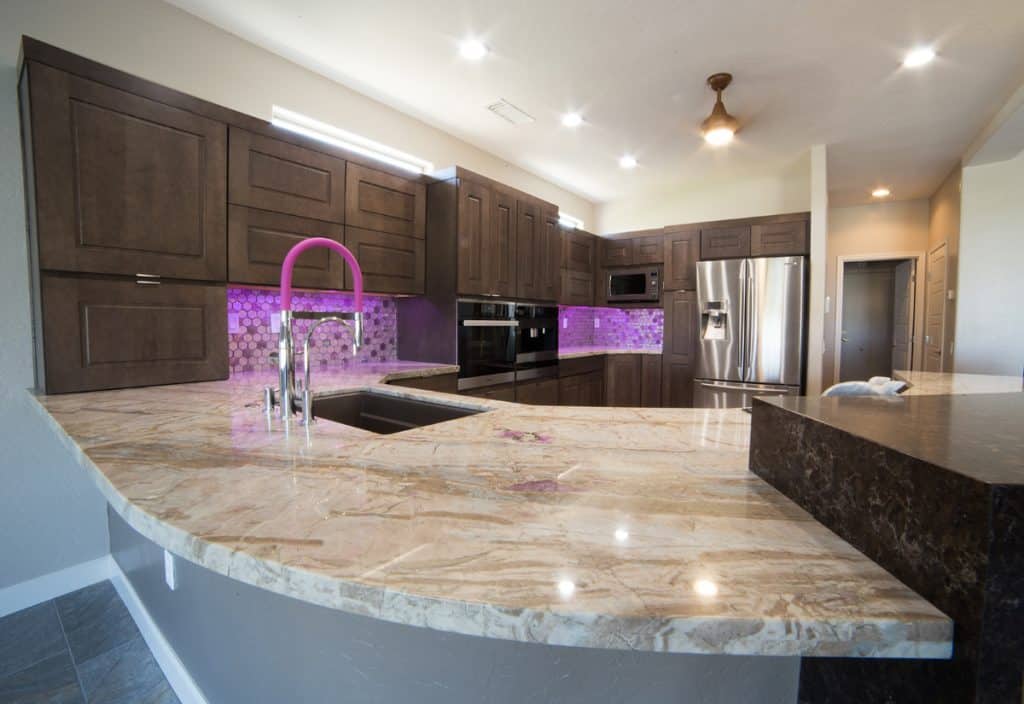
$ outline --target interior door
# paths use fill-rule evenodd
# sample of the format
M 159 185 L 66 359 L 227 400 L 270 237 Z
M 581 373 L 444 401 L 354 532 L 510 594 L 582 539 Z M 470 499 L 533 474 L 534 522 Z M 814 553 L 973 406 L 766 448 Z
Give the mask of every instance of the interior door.
M 894 269 L 894 282 L 892 366 L 894 370 L 911 370 L 913 365 L 914 314 L 915 308 L 915 261 L 911 259 L 900 262 Z
M 893 282 L 894 278 L 892 267 L 869 266 L 865 263 L 846 263 L 844 268 L 840 375 L 839 381 L 866 380 L 874 376 L 891 376 Z
M 744 381 L 766 384 L 800 385 L 803 342 L 805 259 L 801 257 L 750 258 L 747 263 L 747 327 L 744 337 L 746 376 Z
M 929 252 L 927 268 L 925 340 L 925 356 L 924 371 L 937 372 L 943 371 L 943 351 L 945 335 L 947 260 L 947 247 L 945 241 Z

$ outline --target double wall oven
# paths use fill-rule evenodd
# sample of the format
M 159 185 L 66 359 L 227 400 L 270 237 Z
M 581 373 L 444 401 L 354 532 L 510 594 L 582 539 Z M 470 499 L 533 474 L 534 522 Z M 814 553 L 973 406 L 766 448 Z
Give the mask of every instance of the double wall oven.
M 549 306 L 488 300 L 460 299 L 458 303 L 458 387 L 460 391 L 477 389 L 537 379 L 558 377 L 558 310 L 556 306 Z

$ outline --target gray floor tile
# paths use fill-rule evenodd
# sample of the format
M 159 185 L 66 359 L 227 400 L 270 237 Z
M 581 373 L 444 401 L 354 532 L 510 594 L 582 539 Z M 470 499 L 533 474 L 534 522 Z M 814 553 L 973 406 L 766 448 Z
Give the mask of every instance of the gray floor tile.
M 0 679 L 0 704 L 86 704 L 68 651 L 64 649 L 60 654 L 40 662 L 13 675 Z
M 178 704 L 178 700 L 143 639 L 140 637 L 78 665 L 78 672 L 89 704 Z
M 127 609 L 111 583 L 104 581 L 58 598 L 56 604 L 71 651 L 74 662 L 80 664 L 140 636 L 139 632 Z
M 64 639 L 54 602 L 49 601 L 12 614 L 0 619 L 0 678 L 4 678 L 37 663 L 52 657 L 66 650 L 67 646 Z

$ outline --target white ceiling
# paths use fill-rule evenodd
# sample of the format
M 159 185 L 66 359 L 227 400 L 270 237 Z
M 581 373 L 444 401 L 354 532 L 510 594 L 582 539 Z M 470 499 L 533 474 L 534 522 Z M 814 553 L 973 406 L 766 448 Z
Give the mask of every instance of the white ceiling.
M 830 201 L 837 206 L 866 202 L 874 185 L 888 185 L 898 200 L 930 196 L 969 144 L 1024 77 L 1024 2 L 1020 0 L 619 0 L 374 0 L 370 2 L 315 0 L 169 0 L 184 10 L 502 157 L 597 203 L 716 180 L 759 176 L 788 166 L 813 144 L 829 144 Z M 736 79 L 725 95 L 726 106 L 742 123 L 735 144 L 721 150 L 704 146 L 697 130 L 714 102 L 703 81 L 715 71 L 731 71 Z M 899 64 L 905 50 L 921 42 L 935 45 L 940 58 L 922 70 L 903 69 Z M 537 118 L 533 124 L 513 127 L 485 109 L 503 97 Z M 457 41 L 470 34 L 482 37 L 493 53 L 477 64 L 457 58 Z M 570 108 L 581 111 L 588 123 L 575 131 L 560 126 L 559 115 Z M 641 166 L 629 173 L 618 168 L 617 158 L 626 151 L 636 154 Z

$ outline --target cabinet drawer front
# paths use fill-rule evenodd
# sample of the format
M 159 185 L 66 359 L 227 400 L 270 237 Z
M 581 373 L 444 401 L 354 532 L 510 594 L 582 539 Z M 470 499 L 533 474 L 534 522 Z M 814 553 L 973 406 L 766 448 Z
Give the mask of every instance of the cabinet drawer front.
M 664 248 L 663 243 L 665 239 L 661 236 L 650 236 L 637 238 L 633 240 L 633 263 L 637 265 L 641 264 L 662 263 L 664 259 Z
M 229 199 L 231 203 L 277 212 L 338 223 L 344 222 L 345 160 L 236 128 L 230 128 Z
M 279 285 L 281 268 L 285 255 L 296 243 L 311 237 L 325 237 L 343 243 L 344 227 L 336 224 L 232 205 L 229 209 L 228 230 L 229 258 L 229 280 L 234 283 L 245 283 L 267 285 Z M 340 256 L 326 249 L 318 248 L 303 253 L 296 263 L 293 273 L 293 285 L 308 288 L 340 289 L 344 287 L 345 265 Z
M 596 355 L 585 357 L 577 357 L 559 360 L 559 375 L 564 378 L 576 375 L 590 373 L 604 373 L 606 356 L 602 355 Z
M 32 144 L 31 166 L 35 175 L 36 221 L 41 269 L 108 274 L 150 273 L 166 277 L 224 281 L 226 273 L 225 223 L 226 219 L 226 127 L 222 123 L 33 63 L 29 67 Z
M 701 259 L 741 258 L 750 256 L 750 239 L 751 229 L 749 225 L 744 226 L 707 228 L 701 230 Z
M 562 278 L 559 302 L 564 305 L 581 306 L 594 306 L 594 278 L 592 274 L 568 270 L 564 270 L 560 273 Z
M 364 279 L 364 287 L 367 292 L 388 293 L 422 294 L 424 290 L 425 272 L 425 253 L 424 240 L 417 238 L 378 232 L 346 226 L 346 246 L 353 252 L 361 267 Z M 352 288 L 351 275 L 346 272 L 346 288 Z
M 634 262 L 634 253 L 633 240 L 629 239 L 624 239 L 620 240 L 607 240 L 604 244 L 604 252 L 603 263 L 605 267 L 624 266 L 631 266 Z
M 808 225 L 805 220 L 791 222 L 760 225 L 753 225 L 751 235 L 751 256 L 785 256 L 804 255 L 809 253 L 809 240 Z
M 346 200 L 345 217 L 346 223 L 353 226 L 376 231 L 423 238 L 425 234 L 426 212 L 426 185 L 417 181 L 389 174 L 349 162 L 346 168 Z
M 226 293 L 224 285 L 169 283 L 142 286 L 131 280 L 88 279 L 43 275 L 41 284 L 46 382 L 47 393 L 57 393 L 223 379 L 228 377 L 228 355 Z

